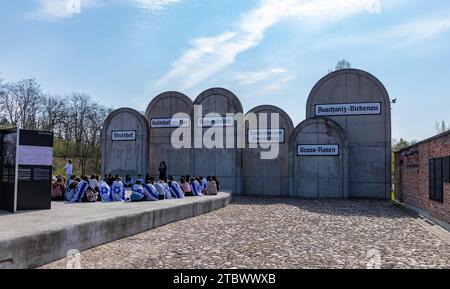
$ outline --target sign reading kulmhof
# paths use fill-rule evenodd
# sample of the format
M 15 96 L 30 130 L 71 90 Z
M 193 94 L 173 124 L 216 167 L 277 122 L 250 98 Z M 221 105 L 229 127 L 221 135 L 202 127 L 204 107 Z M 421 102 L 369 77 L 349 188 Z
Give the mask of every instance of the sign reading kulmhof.
M 188 118 L 162 118 L 158 119 L 152 119 L 151 122 L 151 127 L 154 128 L 170 128 L 189 127 L 190 125 L 190 119 Z
M 199 118 L 198 121 L 198 127 L 214 127 L 212 126 L 219 127 L 232 127 L 234 124 L 234 117 L 230 117 L 227 116 L 223 117 L 211 117 Z
M 112 141 L 136 141 L 136 131 L 113 131 L 112 134 Z
M 257 143 L 284 143 L 285 141 L 285 130 L 283 129 L 269 129 L 261 130 L 251 129 L 249 130 L 248 131 L 248 143 L 254 144 Z
M 381 115 L 381 103 L 349 103 L 347 104 L 320 104 L 315 106 L 315 116 L 340 116 L 363 115 Z
M 339 145 L 298 145 L 298 149 L 297 154 L 299 156 L 339 156 Z

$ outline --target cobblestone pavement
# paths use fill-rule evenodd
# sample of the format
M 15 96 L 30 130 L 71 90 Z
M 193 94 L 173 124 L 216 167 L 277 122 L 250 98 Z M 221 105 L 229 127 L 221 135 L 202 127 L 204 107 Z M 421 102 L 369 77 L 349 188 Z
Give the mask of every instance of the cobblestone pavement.
M 81 268 L 221 268 L 225 269 L 236 268 L 274 269 L 279 268 L 365 268 L 370 267 L 393 268 L 450 268 L 450 244 L 437 237 L 391 202 L 350 200 L 346 201 L 334 200 L 312 200 L 269 198 L 235 197 L 232 204 L 225 208 L 208 214 L 174 223 L 134 236 L 94 248 L 81 253 Z M 66 268 L 68 262 L 74 262 L 70 257 L 47 265 L 42 268 Z

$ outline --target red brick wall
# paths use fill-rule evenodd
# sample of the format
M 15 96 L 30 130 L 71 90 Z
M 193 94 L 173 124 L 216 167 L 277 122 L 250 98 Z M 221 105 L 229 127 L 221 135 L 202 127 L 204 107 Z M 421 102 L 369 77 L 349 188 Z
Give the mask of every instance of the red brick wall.
M 418 207 L 428 212 L 433 216 L 450 224 L 450 184 L 444 182 L 444 202 L 442 203 L 431 200 L 429 198 L 428 164 L 430 159 L 450 156 L 450 134 L 445 135 L 417 145 L 400 152 L 396 154 L 395 179 L 395 191 L 397 200 Z

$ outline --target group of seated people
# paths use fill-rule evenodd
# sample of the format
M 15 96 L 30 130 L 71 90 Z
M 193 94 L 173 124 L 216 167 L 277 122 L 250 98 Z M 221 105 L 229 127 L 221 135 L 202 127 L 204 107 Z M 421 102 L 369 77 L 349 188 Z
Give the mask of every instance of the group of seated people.
M 217 195 L 219 188 L 219 182 L 217 178 L 213 176 L 207 178 L 182 176 L 177 183 L 172 176 L 168 176 L 167 180 L 160 178 L 157 182 L 154 177 L 147 176 L 144 180 L 140 175 L 133 182 L 128 175 L 124 183 L 120 175 L 113 178 L 109 175 L 102 180 L 97 176 L 93 175 L 89 179 L 86 175 L 79 178 L 75 176 L 71 176 L 66 185 L 65 177 L 57 176 L 53 178 L 52 195 L 52 200 L 64 200 L 75 203 L 80 202 L 126 202 L 155 201 L 167 199 L 179 199 L 192 196 Z M 125 192 L 125 187 L 131 187 L 131 196 L 127 199 Z

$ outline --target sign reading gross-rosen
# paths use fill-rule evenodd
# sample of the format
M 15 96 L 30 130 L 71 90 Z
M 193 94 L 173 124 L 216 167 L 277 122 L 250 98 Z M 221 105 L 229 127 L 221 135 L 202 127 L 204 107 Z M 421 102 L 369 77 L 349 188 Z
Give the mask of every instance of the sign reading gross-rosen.
M 113 131 L 112 134 L 112 141 L 136 141 L 136 131 Z
M 189 127 L 190 125 L 190 119 L 188 118 L 160 118 L 156 119 L 152 119 L 151 122 L 151 127 L 154 128 L 170 128 Z
M 339 156 L 339 145 L 322 145 L 319 144 L 315 145 L 298 145 L 297 150 L 297 155 L 300 156 Z
M 263 130 L 251 129 L 249 130 L 248 131 L 248 143 L 254 144 L 257 143 L 284 143 L 285 141 L 285 130 L 283 129 L 267 129 Z
M 346 104 L 319 104 L 315 106 L 315 116 L 341 116 L 364 115 L 381 115 L 381 103 L 348 103 Z

